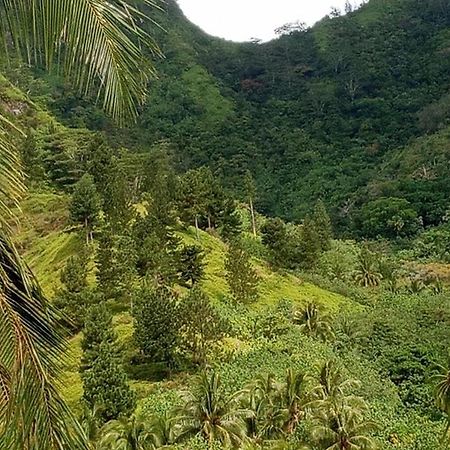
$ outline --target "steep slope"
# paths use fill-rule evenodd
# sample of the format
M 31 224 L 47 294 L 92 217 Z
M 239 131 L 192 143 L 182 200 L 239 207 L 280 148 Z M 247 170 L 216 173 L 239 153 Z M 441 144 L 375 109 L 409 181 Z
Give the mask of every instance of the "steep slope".
M 76 253 L 82 244 L 79 234 L 68 222 L 67 201 L 64 196 L 50 193 L 42 194 L 30 193 L 22 204 L 22 214 L 19 218 L 20 226 L 16 231 L 16 239 L 19 249 L 37 277 L 47 295 L 51 297 L 60 286 L 59 273 L 64 266 L 68 258 Z M 261 278 L 260 295 L 256 308 L 271 306 L 279 300 L 288 299 L 303 305 L 308 301 L 315 301 L 332 311 L 342 308 L 355 306 L 352 301 L 340 295 L 327 291 L 302 280 L 298 277 L 288 273 L 273 272 L 264 260 L 256 260 L 258 274 Z M 226 257 L 226 246 L 220 239 L 200 230 L 200 241 L 196 240 L 195 231 L 191 229 L 178 233 L 184 243 L 200 245 L 206 253 L 206 272 L 202 287 L 217 303 L 227 297 L 228 289 L 225 277 L 224 261 Z

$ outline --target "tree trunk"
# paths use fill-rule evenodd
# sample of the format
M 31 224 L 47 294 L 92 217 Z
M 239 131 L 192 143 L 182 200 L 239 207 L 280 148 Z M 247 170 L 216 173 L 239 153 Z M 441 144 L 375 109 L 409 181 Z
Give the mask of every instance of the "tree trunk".
M 210 230 L 212 229 L 211 224 L 211 218 L 209 214 L 208 215 L 207 219 L 208 221 L 208 229 Z
M 198 241 L 199 239 L 199 232 L 198 221 L 198 217 L 199 216 L 195 215 L 195 221 L 196 237 Z
M 89 244 L 89 231 L 88 220 L 89 219 L 85 218 L 85 226 L 86 240 L 86 244 Z
M 256 225 L 255 214 L 254 210 L 253 201 L 251 197 L 250 198 L 250 207 L 252 224 L 252 228 L 253 234 L 256 239 L 257 236 Z

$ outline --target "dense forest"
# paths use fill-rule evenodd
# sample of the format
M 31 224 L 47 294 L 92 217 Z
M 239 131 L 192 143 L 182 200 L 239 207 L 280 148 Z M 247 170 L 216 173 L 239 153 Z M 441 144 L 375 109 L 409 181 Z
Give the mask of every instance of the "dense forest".
M 16 450 L 78 449 L 121 450 L 181 449 L 442 450 L 450 448 L 450 53 L 450 4 L 444 0 L 370 0 L 357 9 L 335 10 L 310 29 L 300 23 L 285 24 L 277 30 L 278 38 L 269 42 L 234 43 L 211 37 L 187 20 L 174 0 L 158 6 L 139 1 L 129 10 L 151 39 L 143 48 L 150 76 L 145 104 L 137 102 L 136 120 L 97 100 L 100 83 L 77 83 L 78 71 L 63 78 L 61 69 L 50 70 L 42 61 L 26 64 L 21 54 L 0 53 L 0 117 L 11 130 L 25 175 L 26 194 L 3 205 L 2 170 L 0 179 L 0 293 L 0 340 L 7 342 L 30 326 L 38 343 L 32 361 L 43 352 L 50 370 L 42 379 L 27 360 L 25 337 L 11 354 L 7 344 L 0 351 L 0 448 Z M 18 182 L 8 169 L 4 186 Z M 128 92 L 124 105 L 133 111 L 134 99 Z M 28 416 L 24 408 L 35 411 L 42 402 L 38 417 Z M 39 301 L 25 308 L 28 293 Z M 23 319 L 16 322 L 8 307 Z

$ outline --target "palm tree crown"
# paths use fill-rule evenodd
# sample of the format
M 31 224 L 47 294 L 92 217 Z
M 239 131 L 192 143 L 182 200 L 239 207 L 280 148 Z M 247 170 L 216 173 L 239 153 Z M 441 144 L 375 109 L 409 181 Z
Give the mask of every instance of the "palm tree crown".
M 178 421 L 181 425 L 180 439 L 186 437 L 199 434 L 210 443 L 215 441 L 219 441 L 226 447 L 238 447 L 245 439 L 246 429 L 243 417 L 244 413 L 237 408 L 237 404 L 235 396 L 225 397 L 221 390 L 221 384 L 219 374 L 212 370 L 211 373 L 204 373 L 200 376 L 198 385 L 196 390 L 185 393 L 185 404 L 178 410 L 179 414 Z

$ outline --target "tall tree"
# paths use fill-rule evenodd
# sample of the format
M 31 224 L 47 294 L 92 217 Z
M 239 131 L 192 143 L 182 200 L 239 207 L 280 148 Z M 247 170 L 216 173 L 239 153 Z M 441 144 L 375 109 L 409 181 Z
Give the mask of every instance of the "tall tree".
M 245 189 L 245 193 L 249 203 L 250 212 L 251 216 L 252 230 L 254 237 L 257 237 L 256 218 L 255 216 L 254 203 L 256 196 L 256 187 L 254 179 L 250 171 L 247 171 L 245 177 L 244 181 Z
M 286 260 L 289 256 L 287 240 L 287 233 L 286 226 L 282 220 L 278 218 L 274 219 L 268 219 L 264 224 L 262 228 L 262 242 L 268 249 L 270 253 L 270 259 L 275 266 L 282 267 L 286 264 Z
M 202 279 L 204 272 L 204 263 L 205 255 L 202 248 L 194 245 L 192 246 L 184 246 L 179 253 L 179 276 L 182 282 L 186 283 L 188 286 L 193 287 Z
M 135 275 L 135 267 L 137 257 L 133 239 L 125 235 L 115 235 L 109 228 L 105 227 L 102 231 L 99 237 L 99 244 L 96 256 L 97 275 L 98 286 L 102 293 L 107 299 L 126 300 L 130 298 Z
M 132 187 L 128 178 L 127 173 L 118 157 L 112 156 L 106 175 L 106 184 L 103 190 L 103 198 L 102 205 L 106 220 L 111 230 L 114 235 L 122 235 L 127 234 L 127 229 L 136 213 L 133 203 L 133 196 Z
M 98 304 L 93 305 L 88 309 L 85 324 L 83 328 L 83 337 L 81 341 L 81 348 L 83 352 L 80 367 L 80 371 L 84 371 L 92 368 L 93 362 L 98 356 L 98 350 L 102 342 L 103 343 L 115 343 L 117 336 L 112 324 L 112 315 L 100 297 Z
M 67 326 L 74 331 L 79 331 L 83 325 L 85 312 L 91 300 L 91 294 L 88 289 L 87 276 L 88 274 L 89 250 L 85 245 L 78 255 L 70 257 L 61 273 L 60 279 L 63 287 L 57 292 L 55 300 L 55 306 L 59 308 L 64 315 L 63 319 Z
M 132 232 L 132 236 L 137 254 L 137 268 L 140 275 L 153 279 L 156 284 L 163 285 L 173 285 L 177 279 L 178 271 L 180 265 L 179 260 L 180 254 L 179 250 L 180 240 L 176 235 L 174 231 L 174 220 L 166 216 L 156 212 L 150 209 L 145 216 L 138 217 L 133 226 Z
M 229 246 L 225 263 L 225 276 L 227 280 L 230 291 L 235 301 L 246 304 L 254 302 L 258 297 L 258 285 L 260 279 L 252 265 L 250 257 L 246 251 L 242 248 L 240 244 L 236 242 L 232 242 Z
M 321 251 L 325 251 L 331 249 L 331 242 L 333 235 L 332 226 L 331 221 L 323 201 L 319 200 L 315 205 L 314 212 L 312 218 L 312 222 L 314 226 L 318 239 Z
M 173 162 L 172 149 L 169 144 L 165 142 L 160 142 L 149 154 L 144 163 L 144 169 L 142 185 L 143 192 L 147 193 L 148 209 L 158 222 L 165 225 L 172 225 L 175 219 L 175 215 L 177 192 L 179 188 L 179 181 L 174 169 Z
M 197 287 L 190 291 L 186 297 L 182 299 L 180 306 L 180 324 L 179 331 L 182 348 L 190 354 L 194 363 L 204 365 L 207 361 L 208 350 L 225 335 L 228 329 L 228 325 L 226 321 L 222 319 L 220 315 L 213 306 L 206 294 Z
M 92 238 L 93 227 L 98 217 L 100 210 L 100 199 L 92 176 L 86 173 L 76 184 L 72 195 L 69 207 L 70 215 L 71 219 L 76 223 L 80 223 L 84 225 L 86 236 L 86 243 L 89 243 Z
M 126 374 L 120 364 L 117 352 L 116 334 L 112 328 L 111 316 L 104 305 L 100 304 L 99 306 L 92 307 L 87 316 L 84 331 L 82 344 L 83 354 L 80 369 L 83 386 L 83 399 L 90 409 L 97 408 L 102 419 L 106 421 L 130 414 L 135 406 L 135 393 L 128 387 Z
M 22 165 L 24 172 L 27 176 L 26 181 L 27 186 L 35 184 L 44 180 L 45 174 L 44 169 L 42 165 L 42 161 L 39 156 L 39 152 L 37 148 L 36 141 L 34 134 L 32 130 L 27 130 L 26 137 L 20 149 L 21 151 L 21 157 Z
M 308 215 L 304 220 L 301 229 L 299 245 L 297 250 L 299 253 L 299 265 L 303 268 L 309 270 L 315 267 L 319 259 L 322 247 L 326 245 L 320 242 L 321 236 L 318 232 L 314 220 Z
M 201 218 L 208 215 L 208 220 L 210 217 L 208 214 L 208 205 L 210 200 L 211 184 L 215 182 L 212 174 L 209 169 L 202 167 L 203 168 L 189 171 L 181 177 L 180 190 L 180 207 L 187 219 L 187 221 L 193 220 L 195 225 L 197 240 L 199 237 L 199 222 Z
M 177 348 L 178 342 L 179 313 L 176 296 L 172 290 L 166 287 L 154 287 L 146 282 L 143 287 L 136 293 L 136 298 L 134 304 L 133 313 L 135 326 L 134 331 L 134 340 L 144 358 L 148 358 L 154 362 L 164 362 L 170 366 L 173 366 L 175 362 L 175 353 Z
M 118 343 L 112 343 L 102 342 L 97 349 L 98 353 L 90 368 L 82 372 L 81 376 L 83 383 L 83 399 L 90 409 L 97 406 L 99 410 L 99 414 L 105 422 L 111 420 L 130 415 L 134 410 L 136 403 L 135 393 L 130 388 L 127 381 L 127 376 L 116 355 L 114 346 Z

